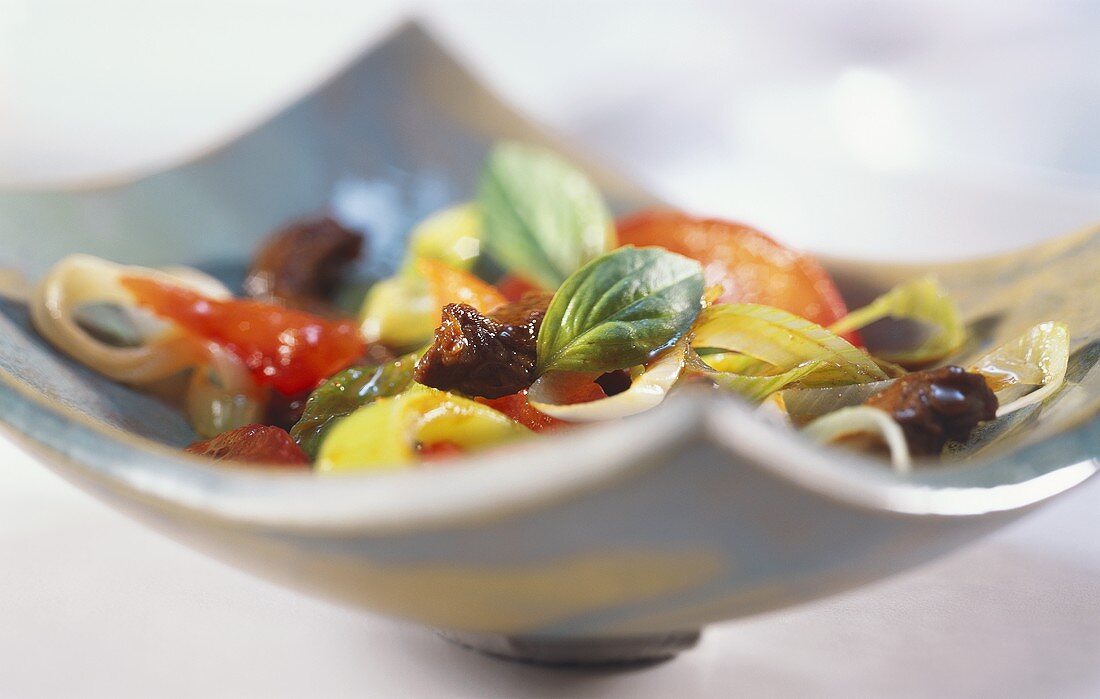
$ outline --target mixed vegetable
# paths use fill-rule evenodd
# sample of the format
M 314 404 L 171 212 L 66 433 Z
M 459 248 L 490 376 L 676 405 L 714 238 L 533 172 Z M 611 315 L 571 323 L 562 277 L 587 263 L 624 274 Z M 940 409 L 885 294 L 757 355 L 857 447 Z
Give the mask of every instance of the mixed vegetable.
M 255 256 L 240 299 L 215 279 L 191 268 L 148 269 L 76 254 L 57 263 L 38 286 L 31 315 L 41 335 L 78 360 L 112 378 L 178 399 L 202 439 L 187 450 L 213 458 L 330 472 L 403 468 L 590 422 L 618 419 L 647 410 L 684 387 L 733 393 L 813 439 L 887 455 L 898 469 L 909 469 L 913 457 L 937 457 L 949 442 L 966 442 L 977 425 L 1043 400 L 1065 380 L 1069 334 L 1062 323 L 1045 322 L 966 367 L 938 366 L 963 347 L 968 337 L 956 306 L 934 278 L 913 279 L 850 313 L 831 277 L 818 262 L 745 225 L 662 210 L 640 212 L 615 221 L 591 180 L 555 154 L 523 144 L 502 143 L 490 152 L 475 200 L 435 214 L 411 231 L 407 258 L 394 275 L 369 287 L 356 320 L 340 310 L 345 270 L 364 253 L 365 237 L 330 218 L 297 223 L 271 235 Z M 867 350 L 859 331 L 885 318 L 903 319 L 924 327 L 924 339 L 908 347 Z

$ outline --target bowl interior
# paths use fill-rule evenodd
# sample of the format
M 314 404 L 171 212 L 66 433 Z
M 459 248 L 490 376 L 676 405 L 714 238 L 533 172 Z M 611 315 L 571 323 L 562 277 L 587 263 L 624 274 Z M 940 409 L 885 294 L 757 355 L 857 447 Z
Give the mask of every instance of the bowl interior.
M 499 103 L 418 28 L 407 27 L 289 108 L 221 147 L 169 170 L 131 180 L 95 183 L 81 189 L 0 192 L 0 230 L 4 230 L 0 267 L 34 278 L 59 258 L 77 251 L 144 265 L 193 264 L 235 284 L 256 241 L 288 220 L 325 211 L 369 232 L 370 253 L 359 273 L 368 276 L 386 275 L 400 259 L 408 229 L 429 212 L 471 197 L 485 152 L 492 141 L 507 137 L 547 144 L 565 152 L 593 174 L 617 213 L 658 202 L 650 194 L 579 156 Z M 973 450 L 985 463 L 918 472 L 911 481 L 931 486 L 989 485 L 1023 480 L 1100 454 L 1091 426 L 1054 445 L 1048 439 L 1086 421 L 1100 404 L 1100 317 L 1092 304 L 1099 291 L 1100 236 L 1086 232 L 1021 253 L 984 261 L 934 267 L 970 319 L 974 338 L 961 362 L 1045 319 L 1068 321 L 1074 335 L 1069 387 L 1040 409 L 1025 411 L 979 440 Z M 168 445 L 184 445 L 195 437 L 181 415 L 150 397 L 110 382 L 59 355 L 33 334 L 24 304 L 11 299 L 0 302 L 0 377 L 14 393 L 62 407 L 108 430 L 122 430 Z M 906 276 L 927 273 L 929 267 L 859 264 L 834 261 L 831 265 L 852 298 L 863 298 Z M 861 476 L 871 473 L 857 458 L 812 450 L 794 439 L 782 461 L 856 468 Z M 665 414 L 684 404 L 664 406 Z

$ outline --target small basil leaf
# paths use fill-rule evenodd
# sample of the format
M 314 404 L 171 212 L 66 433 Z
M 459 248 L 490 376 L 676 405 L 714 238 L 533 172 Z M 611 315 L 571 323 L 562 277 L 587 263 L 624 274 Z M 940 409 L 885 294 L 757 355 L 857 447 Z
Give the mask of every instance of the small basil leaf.
M 537 366 L 540 374 L 548 370 L 607 371 L 630 367 L 644 362 L 653 352 L 670 344 L 686 333 L 701 310 L 704 287 L 703 271 L 698 262 L 656 247 L 636 248 L 628 246 L 607 254 L 591 262 L 568 278 L 553 297 L 541 326 L 537 342 Z
M 614 245 L 614 233 L 609 213 L 597 189 L 585 175 L 551 152 L 531 146 L 515 143 L 503 143 L 496 146 L 489 155 L 479 188 L 479 201 L 484 217 L 484 244 L 489 254 L 508 270 L 548 289 L 555 289 L 572 273 Z

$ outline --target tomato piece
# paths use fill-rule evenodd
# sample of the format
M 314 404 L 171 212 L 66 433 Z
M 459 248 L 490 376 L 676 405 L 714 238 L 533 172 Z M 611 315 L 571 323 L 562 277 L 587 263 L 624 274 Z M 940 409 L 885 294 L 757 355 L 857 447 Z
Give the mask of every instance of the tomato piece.
M 518 301 L 524 297 L 528 292 L 535 292 L 542 291 L 542 289 L 519 277 L 511 274 L 506 274 L 497 283 L 497 288 L 502 295 L 509 301 Z
M 191 290 L 146 278 L 124 277 L 121 284 L 136 297 L 137 302 L 157 315 L 169 319 L 190 334 L 218 343 L 241 359 L 258 382 L 288 396 L 312 389 L 321 381 L 359 359 L 367 348 L 354 323 L 326 319 L 301 311 L 252 300 L 218 300 L 207 298 Z
M 457 444 L 447 441 L 442 441 L 429 444 L 420 444 L 417 448 L 417 453 L 421 461 L 438 461 L 462 455 L 466 450 Z
M 535 432 L 541 432 L 556 429 L 567 424 L 541 412 L 529 404 L 524 390 L 516 393 L 493 399 L 477 398 L 476 400 L 498 411 Z
M 506 298 L 497 288 L 468 272 L 450 266 L 442 262 L 429 259 L 421 259 L 416 262 L 417 269 L 427 282 L 429 293 L 437 309 L 451 303 L 465 303 L 484 313 L 506 302 Z
M 698 218 L 674 211 L 653 210 L 640 212 L 618 220 L 616 224 L 620 245 L 658 246 L 697 260 L 703 264 L 706 283 L 722 285 L 723 291 L 718 299 L 719 303 L 742 302 L 770 305 L 794 313 L 825 327 L 847 314 L 847 308 L 834 282 L 821 265 L 808 254 L 785 247 L 761 232 L 743 224 L 723 220 Z M 847 339 L 858 343 L 858 336 L 853 333 Z
M 195 442 L 186 448 L 187 452 L 215 459 L 269 464 L 275 466 L 302 468 L 309 468 L 310 460 L 285 430 L 277 427 L 255 424 L 250 424 L 221 434 L 209 440 Z
M 534 432 L 541 432 L 555 430 L 570 424 L 552 417 L 540 411 L 527 401 L 527 390 L 520 392 L 493 399 L 477 397 L 477 401 L 500 412 Z M 584 382 L 570 388 L 567 395 L 563 396 L 563 401 L 570 404 L 575 403 L 589 402 L 607 397 L 607 393 L 596 382 Z

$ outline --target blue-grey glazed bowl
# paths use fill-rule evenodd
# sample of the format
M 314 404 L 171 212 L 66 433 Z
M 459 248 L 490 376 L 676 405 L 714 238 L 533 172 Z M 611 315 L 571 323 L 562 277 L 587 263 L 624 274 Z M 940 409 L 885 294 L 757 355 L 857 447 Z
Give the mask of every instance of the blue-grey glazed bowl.
M 704 625 L 821 597 L 917 565 L 997 528 L 1096 473 L 1100 425 L 1090 419 L 1100 398 L 1096 264 L 1100 259 L 1100 236 L 1085 232 L 1024 253 L 937 269 L 973 324 L 972 354 L 1042 319 L 1069 321 L 1075 347 L 1068 386 L 1043 406 L 1020 414 L 978 443 L 970 460 L 897 474 L 870 458 L 816 446 L 759 419 L 740 401 L 708 393 L 680 393 L 647 414 L 460 459 L 450 468 L 328 478 L 213 465 L 176 450 L 194 437 L 182 416 L 149 397 L 101 378 L 61 356 L 35 335 L 16 292 L 3 302 L 0 317 L 0 421 L 8 432 L 69 480 L 170 535 L 242 568 L 335 601 L 439 628 L 450 638 L 494 653 L 549 662 L 598 662 L 659 659 L 690 645 Z M 33 278 L 63 256 L 77 251 L 144 265 L 191 263 L 232 280 L 261 236 L 289 219 L 326 210 L 371 232 L 372 256 L 362 273 L 380 275 L 396 264 L 409 226 L 438 207 L 470 198 L 487 145 L 503 136 L 563 147 L 501 105 L 418 29 L 410 25 L 272 119 L 211 153 L 163 172 L 79 189 L 0 192 L 0 266 Z M 832 268 L 854 293 L 867 293 L 921 269 L 837 263 Z M 617 212 L 655 203 L 648 194 L 572 154 L 595 176 Z

